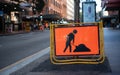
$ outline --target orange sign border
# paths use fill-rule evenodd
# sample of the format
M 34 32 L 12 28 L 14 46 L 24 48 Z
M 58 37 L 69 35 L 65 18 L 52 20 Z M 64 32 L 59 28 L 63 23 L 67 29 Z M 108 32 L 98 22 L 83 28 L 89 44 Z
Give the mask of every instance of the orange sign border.
M 99 25 L 86 25 L 82 26 L 67 26 L 63 27 L 63 26 L 58 27 L 54 27 L 54 47 L 55 51 L 54 49 L 55 56 L 85 56 L 96 55 L 100 55 L 100 39 L 99 35 L 100 37 L 99 33 L 100 35 L 99 30 Z M 57 55 L 56 52 L 56 48 L 55 35 L 55 28 L 68 28 L 81 27 L 90 27 L 88 26 L 93 26 L 97 27 L 98 31 L 98 51 L 99 49 L 98 54 L 83 54 L 71 55 Z

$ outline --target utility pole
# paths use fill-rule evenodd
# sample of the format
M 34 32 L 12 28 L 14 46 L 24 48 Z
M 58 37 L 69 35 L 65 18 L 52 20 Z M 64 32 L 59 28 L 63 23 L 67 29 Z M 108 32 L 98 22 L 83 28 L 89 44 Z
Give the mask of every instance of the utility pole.
M 79 3 L 80 5 L 80 0 L 74 0 L 74 22 L 80 22 L 80 6 Z

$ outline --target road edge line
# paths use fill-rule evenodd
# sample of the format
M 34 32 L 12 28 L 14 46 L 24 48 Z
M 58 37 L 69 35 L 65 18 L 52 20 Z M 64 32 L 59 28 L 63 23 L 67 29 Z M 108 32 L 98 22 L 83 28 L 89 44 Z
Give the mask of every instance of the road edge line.
M 4 69 L 0 69 L 0 75 L 8 75 L 20 69 L 34 61 L 39 58 L 48 53 L 49 53 L 50 49 L 50 47 L 43 49 L 40 51 L 34 54 L 24 58 L 25 59 L 22 59 L 8 66 L 3 68 Z

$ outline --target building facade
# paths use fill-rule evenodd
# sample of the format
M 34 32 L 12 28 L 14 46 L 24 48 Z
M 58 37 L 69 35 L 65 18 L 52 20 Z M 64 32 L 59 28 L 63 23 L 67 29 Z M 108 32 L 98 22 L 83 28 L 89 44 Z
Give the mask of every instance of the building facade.
M 67 19 L 70 20 L 74 21 L 74 0 L 67 0 Z
M 106 17 L 103 16 L 102 20 L 103 19 L 105 23 L 110 23 L 109 26 L 114 27 L 116 27 L 117 24 L 120 24 L 120 0 L 101 0 L 101 4 L 103 12 L 106 11 L 108 11 L 108 16 Z M 114 24 L 113 22 L 114 20 Z
M 37 3 L 42 4 L 43 2 L 43 4 L 45 3 L 41 0 L 0 0 L 0 12 L 3 12 L 4 15 L 0 17 L 0 18 L 2 21 L 0 27 L 0 32 L 6 32 L 4 33 L 8 32 L 17 31 L 25 30 L 26 25 L 29 25 L 28 23 L 29 22 L 27 21 L 32 22 L 36 21 L 32 18 L 35 18 L 39 16 L 40 14 L 38 10 L 37 9 Z M 27 22 L 27 24 L 26 23 L 24 24 L 22 23 Z
M 66 0 L 44 0 L 45 4 L 43 11 L 41 13 L 43 15 L 43 18 L 51 18 L 52 19 L 52 18 L 57 18 L 59 20 L 63 18 L 67 18 L 66 14 L 67 16 L 66 9 L 67 9 L 67 6 L 66 6 Z M 57 16 L 59 16 L 59 18 L 57 18 Z M 45 14 L 46 16 L 44 16 Z M 55 17 L 56 14 L 56 17 Z M 52 16 L 52 15 L 54 15 Z M 54 20 L 54 19 L 53 20 Z

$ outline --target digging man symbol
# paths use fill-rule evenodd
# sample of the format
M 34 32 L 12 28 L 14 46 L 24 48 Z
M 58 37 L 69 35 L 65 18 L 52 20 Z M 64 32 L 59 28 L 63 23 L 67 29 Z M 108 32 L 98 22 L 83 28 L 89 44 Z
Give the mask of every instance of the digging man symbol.
M 71 47 L 72 41 L 74 45 L 74 41 L 75 35 L 77 32 L 77 30 L 73 30 L 73 32 L 72 32 L 67 35 L 66 46 L 64 50 L 65 53 L 68 47 L 69 47 L 70 52 L 72 52 L 72 45 Z
M 74 45 L 74 38 L 75 38 L 75 34 L 77 33 L 77 30 L 73 30 L 74 31 L 68 34 L 67 36 L 67 40 L 66 40 L 66 46 L 65 46 L 64 52 L 66 52 L 67 48 L 69 47 L 70 52 L 90 52 L 90 49 L 85 44 L 82 44 L 82 43 L 76 46 L 76 45 Z M 76 48 L 72 51 L 72 45 L 75 46 Z M 71 44 L 73 44 L 71 45 Z

